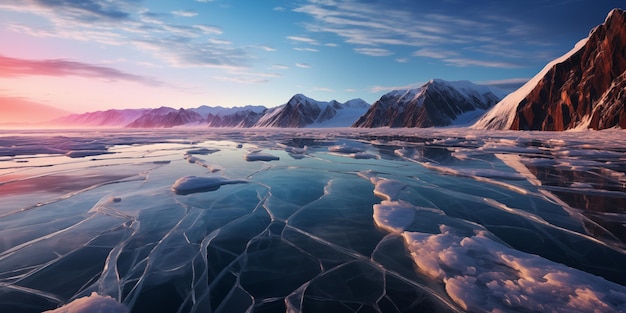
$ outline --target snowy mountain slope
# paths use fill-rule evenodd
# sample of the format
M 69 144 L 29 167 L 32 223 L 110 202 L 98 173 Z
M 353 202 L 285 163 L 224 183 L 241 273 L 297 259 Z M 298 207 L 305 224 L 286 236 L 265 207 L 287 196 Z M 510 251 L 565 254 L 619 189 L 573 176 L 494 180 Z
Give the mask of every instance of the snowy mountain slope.
M 131 123 L 125 126 L 131 128 L 169 128 L 177 126 L 199 124 L 203 122 L 204 120 L 200 114 L 191 110 L 187 110 L 182 108 L 178 110 L 166 107 L 161 107 L 161 108 L 149 111 Z
M 502 96 L 502 92 L 485 86 L 477 85 L 467 81 L 459 81 L 451 82 L 438 79 L 433 79 L 419 88 L 407 90 L 399 90 L 390 92 L 384 95 L 371 106 L 369 110 L 354 123 L 352 127 L 426 127 L 455 125 L 455 122 L 466 123 L 470 112 L 480 115 L 500 100 L 498 95 Z
M 582 40 L 569 52 L 551 62 L 525 85 L 505 98 L 475 124 L 471 127 L 481 129 L 548 130 L 583 129 L 589 128 L 598 129 L 617 127 L 626 128 L 626 110 L 625 106 L 626 72 L 626 12 L 615 8 L 608 15 L 604 23 L 593 29 L 588 37 Z
M 251 105 L 240 107 L 230 107 L 230 108 L 219 106 L 213 107 L 204 105 L 197 108 L 189 109 L 190 110 L 200 114 L 203 118 L 207 118 L 210 115 L 223 117 L 229 115 L 238 114 L 242 112 L 250 112 L 261 113 L 267 109 L 266 107 L 262 106 L 257 106 Z
M 46 123 L 48 125 L 78 126 L 99 127 L 123 127 L 131 123 L 150 110 L 151 109 L 127 109 L 119 110 L 111 109 L 111 110 L 91 112 L 80 114 L 73 114 L 58 118 Z
M 296 94 L 286 104 L 267 110 L 254 126 L 257 127 L 288 127 L 292 128 L 309 127 L 348 127 L 352 122 L 351 117 L 357 117 L 365 112 L 370 105 L 359 99 L 350 100 L 343 104 L 336 101 L 324 102 L 318 101 L 307 97 L 301 94 Z
M 321 102 L 297 93 L 286 104 L 269 109 L 263 106 L 247 106 L 230 108 L 202 106 L 197 108 L 177 110 L 169 107 L 162 107 L 155 109 L 141 109 L 111 110 L 69 115 L 50 122 L 49 124 L 59 126 L 94 127 L 162 128 L 167 128 L 180 126 L 197 127 L 297 127 L 348 127 L 369 108 L 369 104 L 360 99 L 355 99 L 342 103 L 335 101 Z

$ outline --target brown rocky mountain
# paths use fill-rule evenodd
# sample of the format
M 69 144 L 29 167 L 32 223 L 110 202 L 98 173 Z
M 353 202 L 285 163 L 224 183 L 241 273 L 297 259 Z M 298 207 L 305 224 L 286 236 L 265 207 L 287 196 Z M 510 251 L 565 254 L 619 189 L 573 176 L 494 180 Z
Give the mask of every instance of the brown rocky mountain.
M 609 14 L 604 23 L 593 29 L 587 39 L 567 54 L 553 62 L 527 84 L 504 99 L 475 124 L 475 128 L 496 128 L 518 130 L 544 130 L 557 131 L 578 128 L 604 129 L 615 127 L 626 128 L 626 11 L 614 8 Z
M 393 91 L 384 95 L 370 107 L 368 111 L 355 122 L 352 127 L 370 128 L 379 127 L 418 127 L 418 128 L 455 125 L 460 126 L 474 120 L 498 102 L 502 98 L 495 94 L 492 90 L 485 86 L 476 85 L 467 81 L 450 82 L 439 79 L 433 79 L 419 88 L 414 89 Z

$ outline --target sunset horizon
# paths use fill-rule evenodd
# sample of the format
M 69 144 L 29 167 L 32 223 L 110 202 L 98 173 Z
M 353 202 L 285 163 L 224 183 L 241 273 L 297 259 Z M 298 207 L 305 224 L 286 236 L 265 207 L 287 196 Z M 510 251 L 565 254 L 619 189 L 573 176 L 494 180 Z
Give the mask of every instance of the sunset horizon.
M 88 0 L 85 5 L 62 1 L 9 1 L 0 3 L 0 37 L 11 44 L 0 47 L 0 108 L 4 113 L 0 123 L 29 122 L 13 103 L 18 99 L 24 103 L 43 105 L 40 109 L 55 117 L 63 116 L 52 112 L 82 113 L 112 109 L 155 108 L 163 106 L 175 108 L 195 108 L 203 105 L 230 107 L 261 105 L 269 108 L 284 104 L 292 95 L 301 93 L 320 101 L 362 99 L 371 104 L 390 90 L 415 88 L 436 77 L 450 81 L 463 80 L 494 86 L 503 86 L 512 91 L 536 74 L 546 63 L 568 51 L 596 25 L 600 23 L 611 9 L 620 5 L 619 0 L 589 4 L 578 1 L 566 1 L 554 4 L 542 1 L 511 3 L 501 6 L 490 3 L 463 4 L 452 2 L 426 5 L 402 1 L 358 3 L 351 1 L 313 1 L 256 3 L 212 1 L 189 1 L 185 3 L 164 4 L 153 1 L 115 1 L 104 4 Z M 6 110 L 13 106 L 14 114 Z

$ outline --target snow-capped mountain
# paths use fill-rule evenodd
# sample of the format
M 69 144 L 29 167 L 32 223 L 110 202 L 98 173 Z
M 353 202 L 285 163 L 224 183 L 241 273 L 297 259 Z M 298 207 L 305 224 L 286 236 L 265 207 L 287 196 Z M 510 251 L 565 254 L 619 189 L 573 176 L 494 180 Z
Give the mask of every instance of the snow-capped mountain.
M 179 127 L 241 127 L 245 128 L 254 127 L 348 127 L 369 108 L 369 104 L 360 99 L 355 99 L 342 103 L 335 101 L 321 102 L 297 93 L 286 104 L 270 109 L 263 106 L 249 106 L 228 108 L 203 106 L 196 108 L 178 110 L 168 107 L 162 107 L 155 109 L 133 109 L 100 111 L 81 114 L 74 114 L 59 118 L 45 124 L 51 126 L 92 127 L 164 128 Z
M 169 128 L 184 125 L 197 125 L 204 122 L 204 118 L 198 113 L 191 110 L 182 109 L 177 110 L 167 107 L 161 107 L 161 108 L 150 110 L 126 126 L 132 128 Z
M 608 15 L 604 23 L 594 28 L 586 39 L 582 40 L 569 52 L 551 62 L 541 71 L 521 88 L 507 96 L 473 126 L 475 128 L 490 129 L 537 130 L 564 130 L 576 128 L 584 129 L 588 128 L 601 129 L 616 127 L 626 128 L 626 44 L 626 12 L 615 8 Z
M 424 127 L 462 125 L 476 119 L 499 101 L 503 95 L 500 91 L 466 81 L 456 81 L 452 82 L 435 79 L 428 82 L 419 88 L 414 89 L 393 91 L 384 95 L 371 106 L 369 110 L 354 123 L 352 127 Z
M 193 110 L 201 114 L 205 119 L 206 125 L 210 127 L 253 127 L 267 109 L 265 106 L 256 106 L 248 105 L 250 106 L 228 108 L 220 107 L 214 107 L 202 106 Z
M 340 103 L 336 101 L 324 102 L 318 101 L 307 97 L 301 94 L 296 94 L 284 105 L 267 110 L 254 126 L 257 127 L 290 127 L 294 128 L 305 127 L 348 127 L 354 120 L 368 109 L 369 105 L 362 100 L 358 99 L 351 100 L 344 103 Z
M 69 126 L 92 127 L 123 127 L 131 123 L 149 111 L 152 111 L 149 109 L 125 109 L 121 110 L 111 109 L 111 110 L 91 112 L 80 114 L 73 114 L 61 117 L 51 121 L 45 124 Z

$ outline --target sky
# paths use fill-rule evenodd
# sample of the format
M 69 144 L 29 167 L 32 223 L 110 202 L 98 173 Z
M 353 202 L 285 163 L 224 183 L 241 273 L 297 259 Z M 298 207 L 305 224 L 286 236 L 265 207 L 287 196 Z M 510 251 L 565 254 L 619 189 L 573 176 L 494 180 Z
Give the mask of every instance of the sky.
M 190 108 L 203 105 L 228 107 L 250 105 L 278 106 L 287 102 L 297 92 L 322 101 L 362 98 L 371 104 L 390 90 L 415 88 L 431 79 L 459 80 L 510 88 L 519 86 L 540 71 L 546 63 L 568 51 L 595 26 L 602 23 L 611 8 L 623 6 L 622 1 L 555 0 L 479 1 L 448 0 L 432 1 L 404 0 L 265 0 L 261 1 L 225 0 L 0 0 L 0 114 L 9 120 L 10 108 L 46 105 L 50 111 L 33 112 L 32 119 L 74 112 L 78 113 L 117 108 L 154 108 L 162 106 Z

